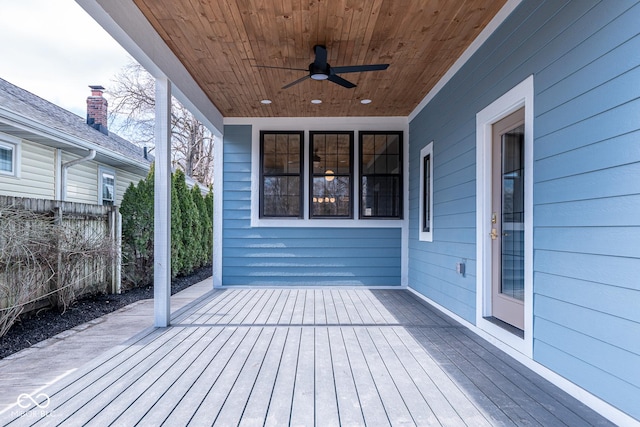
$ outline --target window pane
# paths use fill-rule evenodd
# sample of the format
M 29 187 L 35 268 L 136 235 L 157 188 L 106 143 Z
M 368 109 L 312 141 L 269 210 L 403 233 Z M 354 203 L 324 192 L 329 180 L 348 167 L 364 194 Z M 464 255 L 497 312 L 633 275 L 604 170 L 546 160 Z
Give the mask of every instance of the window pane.
M 361 172 L 360 181 L 361 189 L 360 216 L 364 218 L 382 217 L 391 218 L 400 218 L 402 214 L 402 168 L 401 145 L 401 132 L 379 133 L 360 133 Z
M 312 216 L 333 216 L 350 217 L 351 213 L 350 194 L 350 190 L 351 182 L 350 177 L 341 176 L 339 177 L 333 177 L 329 180 L 324 177 L 313 177 L 313 187 L 311 203 Z
M 115 198 L 114 192 L 115 184 L 115 178 L 112 174 L 106 173 L 102 173 L 102 205 L 113 205 Z
M 426 155 L 423 160 L 423 174 L 424 172 L 423 181 L 423 193 L 422 198 L 423 208 L 422 229 L 425 233 L 430 231 L 431 215 L 430 208 L 431 206 L 430 202 L 430 198 L 431 162 L 431 155 Z
M 264 177 L 263 216 L 299 216 L 300 210 L 300 197 L 299 192 L 300 184 L 299 177 L 291 176 L 284 176 L 280 177 Z
M 300 193 L 301 177 L 302 132 L 261 132 L 262 184 L 262 191 L 260 195 L 261 209 L 260 216 L 265 217 L 299 217 L 301 213 Z
M 13 149 L 6 147 L 0 147 L 0 171 L 3 171 L 11 173 L 13 172 Z
M 301 169 L 300 158 L 301 160 L 301 150 L 300 135 L 290 135 L 287 144 L 287 165 L 286 169 L 287 173 L 294 174 L 300 173 Z
M 351 217 L 353 212 L 351 199 L 352 187 L 352 144 L 353 133 L 312 133 L 311 145 L 313 165 L 312 170 L 310 198 L 310 211 L 311 217 Z
M 400 181 L 398 176 L 366 176 L 362 178 L 362 210 L 361 215 L 364 217 L 397 217 L 401 215 L 401 206 Z

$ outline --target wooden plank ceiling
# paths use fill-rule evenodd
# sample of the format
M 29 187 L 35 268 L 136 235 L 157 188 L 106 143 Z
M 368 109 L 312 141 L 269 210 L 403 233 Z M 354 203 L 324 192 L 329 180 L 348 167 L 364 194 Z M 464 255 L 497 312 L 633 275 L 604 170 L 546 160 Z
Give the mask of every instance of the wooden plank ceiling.
M 378 116 L 407 116 L 418 104 L 501 8 L 507 0 L 198 0 L 133 0 L 138 7 L 225 117 Z M 340 76 L 356 84 L 357 88 L 347 89 L 328 81 L 306 80 L 287 89 L 281 87 L 306 75 L 307 71 L 260 68 L 255 65 L 307 69 L 314 58 L 313 46 L 318 44 L 327 46 L 329 65 L 339 66 L 387 63 L 391 65 L 384 71 L 349 73 Z M 361 104 L 362 99 L 373 100 L 369 105 Z M 322 100 L 322 104 L 311 104 L 314 99 Z M 267 105 L 261 103 L 265 98 L 273 102 Z

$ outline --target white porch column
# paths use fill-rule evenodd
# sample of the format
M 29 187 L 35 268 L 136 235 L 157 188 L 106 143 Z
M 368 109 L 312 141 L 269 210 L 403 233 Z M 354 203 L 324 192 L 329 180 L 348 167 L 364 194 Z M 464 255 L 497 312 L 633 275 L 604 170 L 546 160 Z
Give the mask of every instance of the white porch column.
M 170 323 L 171 254 L 171 184 L 170 143 L 171 133 L 170 120 L 171 98 L 171 84 L 167 77 L 156 78 L 155 101 L 155 168 L 154 191 L 154 321 L 155 327 L 167 327 Z

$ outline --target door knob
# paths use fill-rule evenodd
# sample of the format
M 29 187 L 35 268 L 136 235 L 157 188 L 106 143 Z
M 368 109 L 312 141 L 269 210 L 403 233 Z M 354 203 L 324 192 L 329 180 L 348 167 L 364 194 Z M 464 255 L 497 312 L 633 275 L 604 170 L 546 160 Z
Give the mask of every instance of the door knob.
M 493 228 L 492 227 L 490 234 L 490 236 L 492 240 L 496 240 L 498 236 L 497 229 Z

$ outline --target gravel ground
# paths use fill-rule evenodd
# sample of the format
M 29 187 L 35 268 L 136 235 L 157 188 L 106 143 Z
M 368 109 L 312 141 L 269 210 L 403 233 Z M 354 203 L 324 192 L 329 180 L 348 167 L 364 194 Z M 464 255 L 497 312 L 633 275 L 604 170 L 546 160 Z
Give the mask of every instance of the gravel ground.
M 16 322 L 6 335 L 0 338 L 0 359 L 30 346 L 66 330 L 114 311 L 139 300 L 153 298 L 153 288 L 149 286 L 130 290 L 118 295 L 96 295 L 80 299 L 76 302 L 62 314 L 56 310 L 45 310 L 32 317 Z M 177 278 L 172 281 L 170 293 L 174 294 L 211 276 L 211 267 L 203 267 L 191 275 Z

